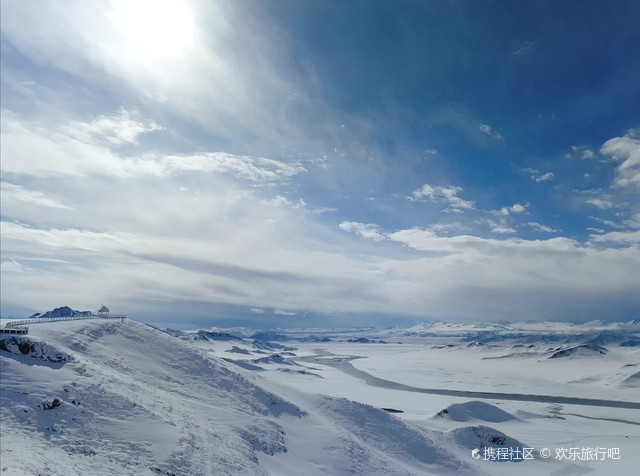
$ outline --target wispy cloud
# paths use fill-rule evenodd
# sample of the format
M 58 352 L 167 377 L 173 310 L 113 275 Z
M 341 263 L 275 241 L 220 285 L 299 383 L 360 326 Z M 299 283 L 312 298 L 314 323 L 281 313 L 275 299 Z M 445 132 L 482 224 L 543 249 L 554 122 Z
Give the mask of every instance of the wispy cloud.
M 546 225 L 538 223 L 539 222 L 527 222 L 527 225 L 534 231 L 548 233 L 556 233 L 559 231 L 555 229 Z
M 92 306 L 107 299 L 119 308 L 153 310 L 171 303 L 198 303 L 197 309 L 210 309 L 208 305 L 241 306 L 243 315 L 306 316 L 305 310 L 319 312 L 484 318 L 509 317 L 514 307 L 530 309 L 528 317 L 560 315 L 569 308 L 577 315 L 593 313 L 587 298 L 607 304 L 626 294 L 636 309 L 638 252 L 635 233 L 640 227 L 638 204 L 638 130 L 630 131 L 602 144 L 592 144 L 572 126 L 565 107 L 557 112 L 574 143 L 569 160 L 552 166 L 562 183 L 553 189 L 554 197 L 539 196 L 542 186 L 520 186 L 519 180 L 547 183 L 555 179 L 549 157 L 541 158 L 557 144 L 557 133 L 540 121 L 535 127 L 541 141 L 503 140 L 499 125 L 509 123 L 509 134 L 523 138 L 537 109 L 530 101 L 540 86 L 532 83 L 523 97 L 513 74 L 500 74 L 515 96 L 487 117 L 485 99 L 445 92 L 466 91 L 474 72 L 488 72 L 486 62 L 474 64 L 472 75 L 456 75 L 455 61 L 437 61 L 437 71 L 416 63 L 427 47 L 444 43 L 428 29 L 417 32 L 414 55 L 379 56 L 381 40 L 357 42 L 357 35 L 319 37 L 310 25 L 327 28 L 326 17 L 304 16 L 327 10 L 303 7 L 281 16 L 278 2 L 252 9 L 232 1 L 145 2 L 154 6 L 148 12 L 137 2 L 40 2 L 35 10 L 31 3 L 17 0 L 2 3 L 3 89 L 0 135 L 2 183 L 1 211 L 2 301 L 29 306 L 85 299 Z M 369 56 L 400 67 L 395 75 L 371 75 Z M 531 53 L 534 42 L 513 42 L 510 63 L 521 63 Z M 532 158 L 525 175 L 509 177 L 511 158 L 524 156 Z M 529 239 L 531 233 L 561 233 L 543 223 L 571 230 L 567 237 Z M 387 46 L 407 44 L 406 31 L 384 37 Z M 573 215 L 586 210 L 601 231 L 577 229 L 590 217 Z M 540 295 L 559 300 L 543 310 Z M 418 105 L 430 104 L 429 114 L 417 114 Z M 503 87 L 486 90 L 488 98 L 505 91 Z M 486 173 L 485 165 L 498 165 L 499 174 Z M 349 47 L 337 52 L 334 44 L 346 40 Z
M 523 171 L 530 174 L 530 178 L 536 182 L 542 182 L 551 180 L 554 178 L 554 174 L 551 172 L 542 173 L 538 170 L 533 168 L 524 168 Z
M 577 158 L 585 160 L 593 160 L 598 158 L 595 151 L 589 147 L 585 145 L 573 145 L 570 147 L 570 151 L 564 154 L 564 158 L 568 159 L 573 158 Z
M 387 239 L 379 231 L 379 226 L 372 224 L 367 224 L 351 221 L 353 222 L 343 222 L 338 225 L 340 229 L 346 232 L 352 232 L 364 238 L 371 239 L 375 241 L 381 241 Z
M 433 186 L 425 183 L 422 187 L 412 192 L 412 193 L 408 198 L 415 201 L 428 200 L 445 203 L 448 205 L 446 211 L 460 212 L 464 210 L 471 210 L 475 208 L 474 201 L 462 199 L 458 195 L 463 189 L 457 186 L 451 186 L 447 187 L 443 186 Z
M 18 262 L 14 260 L 4 260 L 0 265 L 0 271 L 4 273 L 4 272 L 15 273 L 20 273 L 24 272 L 24 266 Z
M 259 157 L 252 157 L 221 152 L 210 152 L 204 154 L 177 156 L 168 156 L 161 159 L 161 163 L 165 165 L 168 171 L 180 172 L 184 171 L 201 172 L 214 172 L 234 175 L 255 183 L 269 183 L 284 180 L 307 171 L 300 163 L 287 163 L 277 160 Z
M 298 312 L 287 310 L 280 309 L 276 309 L 272 312 L 276 315 L 287 316 L 295 316 L 297 313 Z
M 49 197 L 41 191 L 35 190 L 30 190 L 21 185 L 14 184 L 2 181 L 0 185 L 1 188 L 3 207 L 14 208 L 16 204 L 21 202 L 27 204 L 42 207 L 65 209 L 73 209 L 73 206 L 61 203 Z
M 528 56 L 533 50 L 535 46 L 536 42 L 534 41 L 514 41 L 512 55 L 519 56 Z
M 519 203 L 515 203 L 514 205 L 507 207 L 503 207 L 498 210 L 494 210 L 492 213 L 499 216 L 508 216 L 513 214 L 517 214 L 526 213 L 528 204 L 523 205 Z
M 495 131 L 492 127 L 487 124 L 482 124 L 479 126 L 479 130 L 483 133 L 497 139 L 502 139 L 503 137 L 499 132 Z
M 524 204 L 516 203 L 510 206 L 501 207 L 501 209 L 489 211 L 490 214 L 497 218 L 497 219 L 488 218 L 484 220 L 492 233 L 503 234 L 513 234 L 517 232 L 516 228 L 511 223 L 513 214 L 514 215 L 528 214 L 527 208 L 530 204 Z
M 341 135 L 340 123 L 335 123 L 327 102 L 322 100 L 318 80 L 311 68 L 301 68 L 286 61 L 292 45 L 278 32 L 261 22 L 258 9 L 242 9 L 232 2 L 162 2 L 146 13 L 134 2 L 113 1 L 108 5 L 49 2 L 40 5 L 38 13 L 20 2 L 3 3 L 3 17 L 10 17 L 12 21 L 3 23 L 3 41 L 35 63 L 45 65 L 91 85 L 112 97 L 135 97 L 141 105 L 190 123 L 195 123 L 215 141 L 238 144 L 248 153 L 262 155 L 290 149 L 293 144 L 321 147 L 338 142 Z M 76 132 L 95 137 L 107 130 L 110 143 L 122 145 L 135 141 L 135 135 L 154 127 L 154 122 L 143 123 L 134 116 L 125 114 L 95 119 Z M 326 140 L 318 141 L 318 136 L 324 136 Z
M 119 147 L 125 145 L 138 145 L 139 136 L 146 133 L 156 131 L 162 129 L 157 123 L 151 121 L 145 123 L 140 120 L 140 114 L 135 111 L 128 111 L 122 108 L 119 113 L 107 116 L 100 116 L 88 122 L 74 121 L 62 126 L 61 130 L 66 133 L 72 138 L 85 143 L 97 143 L 104 142 L 108 145 L 114 147 Z
M 10 113 L 3 113 L 2 130 L 3 172 L 45 176 L 80 175 L 96 174 L 125 178 L 162 177 L 189 172 L 199 172 L 228 174 L 256 184 L 265 184 L 283 181 L 307 171 L 300 162 L 288 162 L 267 158 L 232 154 L 219 151 L 180 155 L 167 155 L 147 150 L 143 154 L 132 150 L 122 153 L 119 149 L 123 144 L 136 145 L 141 134 L 164 129 L 154 122 L 146 126 L 142 119 L 133 121 L 129 112 L 122 111 L 115 116 L 99 118 L 88 123 L 77 121 L 57 126 L 51 125 L 46 131 L 38 124 L 22 120 Z
M 586 203 L 594 206 L 600 209 L 604 210 L 609 209 L 613 207 L 613 203 L 610 200 L 598 198 L 593 198 L 595 199 L 589 199 L 585 201 Z
M 489 219 L 487 222 L 492 233 L 503 234 L 511 234 L 516 233 L 516 229 L 509 225 L 506 220 L 502 219 L 497 221 Z

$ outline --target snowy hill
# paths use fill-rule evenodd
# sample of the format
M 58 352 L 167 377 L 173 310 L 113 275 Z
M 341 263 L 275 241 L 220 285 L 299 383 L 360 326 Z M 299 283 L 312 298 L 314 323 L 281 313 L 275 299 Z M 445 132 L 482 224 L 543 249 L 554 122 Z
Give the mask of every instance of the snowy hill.
M 520 327 L 461 324 L 434 324 L 413 329 L 365 330 L 359 329 L 262 332 L 253 334 L 217 329 L 205 331 L 165 331 L 128 320 L 106 319 L 51 322 L 30 325 L 29 334 L 0 336 L 0 474 L 4 475 L 365 475 L 592 474 L 623 474 L 640 463 L 634 449 L 640 441 L 640 405 L 637 401 L 639 348 L 621 345 L 624 339 L 637 338 L 637 324 L 582 326 L 546 323 Z M 522 448 L 614 447 L 625 459 L 601 461 L 566 461 L 536 457 L 535 461 L 498 461 L 484 458 L 485 451 L 508 448 L 522 455 Z M 606 330 L 609 350 L 602 354 L 596 344 L 583 344 Z M 571 349 L 568 358 L 547 358 L 555 352 Z M 368 341 L 352 342 L 355 335 Z
M 572 356 L 576 356 L 583 357 L 595 355 L 601 355 L 606 354 L 608 350 L 605 348 L 595 344 L 590 343 L 571 347 L 554 352 L 549 358 L 560 358 Z
M 463 404 L 453 404 L 437 413 L 436 417 L 444 418 L 448 418 L 454 421 L 458 421 L 462 422 L 472 420 L 480 420 L 490 422 L 502 422 L 515 419 L 514 416 L 495 406 L 481 401 L 471 401 Z
M 255 452 L 276 453 L 286 451 L 282 429 L 275 423 L 275 417 L 287 413 L 299 418 L 304 414 L 301 410 L 252 384 L 220 363 L 205 358 L 176 339 L 144 325 L 129 321 L 123 323 L 80 321 L 31 326 L 32 335 L 23 338 L 44 353 L 22 355 L 19 346 L 9 347 L 14 353 L 2 353 L 2 464 L 9 474 L 223 474 L 234 472 L 262 474 Z M 70 355 L 62 364 L 52 356 Z
M 2 474 L 63 474 L 68 475 L 107 474 L 165 475 L 282 474 L 371 474 L 448 474 L 454 469 L 471 468 L 458 454 L 441 444 L 441 432 L 426 430 L 371 406 L 344 399 L 300 393 L 295 404 L 259 387 L 251 378 L 236 372 L 237 366 L 209 356 L 200 349 L 149 326 L 130 321 L 68 321 L 30 326 L 30 336 L 4 336 L 0 358 L 2 377 Z

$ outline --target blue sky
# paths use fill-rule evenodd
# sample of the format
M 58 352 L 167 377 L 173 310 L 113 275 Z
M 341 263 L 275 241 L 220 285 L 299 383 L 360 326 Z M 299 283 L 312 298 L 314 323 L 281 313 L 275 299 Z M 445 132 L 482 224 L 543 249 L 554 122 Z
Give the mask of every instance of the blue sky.
M 441 1 L 168 1 L 38 2 L 2 1 L 1 113 L 2 315 L 22 315 L 63 305 L 95 310 L 103 303 L 142 320 L 184 325 L 251 325 L 256 327 L 398 325 L 424 320 L 638 319 L 640 304 L 640 62 L 640 5 L 634 1 L 445 2 Z

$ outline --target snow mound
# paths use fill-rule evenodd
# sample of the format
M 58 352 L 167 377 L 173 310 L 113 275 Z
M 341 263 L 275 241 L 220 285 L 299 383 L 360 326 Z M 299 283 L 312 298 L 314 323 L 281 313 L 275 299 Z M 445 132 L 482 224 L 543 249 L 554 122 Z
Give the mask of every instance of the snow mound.
M 256 340 L 252 342 L 252 346 L 257 349 L 262 350 L 272 351 L 276 350 L 287 351 L 291 351 L 296 350 L 295 348 L 277 343 L 260 340 Z
M 28 355 L 35 359 L 53 363 L 64 363 L 72 361 L 73 357 L 67 353 L 62 351 L 56 347 L 28 336 L 18 336 L 5 337 L 0 340 L 0 350 L 13 354 L 20 355 Z
M 233 353 L 235 353 L 247 355 L 251 355 L 251 352 L 247 350 L 234 345 L 231 349 L 226 350 L 226 352 Z
M 478 449 L 482 450 L 485 448 L 509 448 L 513 450 L 519 449 L 519 455 L 522 455 L 522 448 L 527 446 L 519 441 L 493 428 L 481 425 L 479 426 L 474 426 L 458 428 L 451 431 L 451 437 L 456 444 L 470 450 Z M 522 457 L 511 459 L 511 461 L 521 461 Z
M 352 343 L 377 343 L 382 344 L 386 343 L 385 341 L 381 340 L 371 339 L 364 337 L 360 337 L 356 338 L 353 338 L 347 339 L 347 342 Z
M 596 355 L 604 355 L 609 351 L 605 348 L 596 344 L 588 343 L 579 345 L 556 351 L 549 357 L 550 359 L 574 356 L 584 357 Z
M 232 359 L 224 358 L 225 361 L 235 365 L 246 370 L 255 371 L 264 371 L 265 369 L 266 368 L 256 365 L 252 364 L 245 360 L 236 360 Z
M 272 354 L 272 355 L 252 360 L 253 363 L 262 364 L 267 364 L 274 363 L 272 364 L 291 365 L 295 365 L 286 359 L 286 358 L 279 354 Z
M 179 337 L 185 340 L 202 341 L 243 341 L 243 339 L 237 336 L 225 332 L 213 331 L 199 330 L 194 333 L 182 334 L 184 335 Z
M 304 370 L 295 370 L 288 368 L 279 368 L 278 371 L 285 373 L 292 373 L 302 375 L 306 375 L 315 377 L 320 378 L 325 378 L 320 375 L 316 373 L 311 372 Z
M 437 413 L 436 417 L 447 418 L 454 421 L 462 422 L 472 420 L 480 420 L 495 423 L 518 419 L 511 414 L 493 405 L 480 401 L 471 401 L 460 404 L 453 404 Z
M 625 347 L 640 347 L 640 338 L 634 337 L 630 337 L 620 343 L 620 346 Z
M 622 386 L 631 387 L 640 387 L 640 372 L 637 372 L 633 374 L 624 379 L 621 383 Z
M 345 429 L 356 438 L 395 461 L 395 465 L 385 467 L 385 461 L 376 462 L 377 474 L 403 474 L 398 470 L 397 461 L 403 461 L 410 467 L 428 467 L 436 475 L 447 469 L 449 473 L 454 469 L 458 471 L 469 466 L 458 458 L 455 453 L 442 443 L 442 433 L 411 424 L 379 408 L 345 399 L 323 396 L 318 409 L 321 413 Z M 352 468 L 347 474 L 367 474 L 367 468 Z

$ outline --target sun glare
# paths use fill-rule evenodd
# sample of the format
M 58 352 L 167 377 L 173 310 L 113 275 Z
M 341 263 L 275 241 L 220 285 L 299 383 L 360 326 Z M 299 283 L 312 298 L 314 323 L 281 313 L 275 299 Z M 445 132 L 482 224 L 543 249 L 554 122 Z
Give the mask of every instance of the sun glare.
M 183 0 L 125 0 L 116 2 L 115 6 L 110 17 L 124 40 L 127 48 L 138 54 L 154 57 L 172 57 L 179 56 L 193 46 L 195 35 L 195 23 L 192 12 L 188 4 Z

